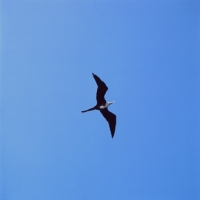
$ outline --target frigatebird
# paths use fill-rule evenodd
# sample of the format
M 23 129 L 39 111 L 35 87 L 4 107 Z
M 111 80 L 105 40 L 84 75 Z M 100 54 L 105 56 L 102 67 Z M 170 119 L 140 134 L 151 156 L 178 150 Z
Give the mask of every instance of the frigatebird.
M 83 113 L 89 111 L 95 110 L 99 110 L 104 117 L 107 121 L 109 125 L 111 133 L 112 139 L 114 136 L 116 124 L 116 115 L 111 112 L 108 110 L 108 106 L 110 106 L 115 101 L 110 102 L 106 102 L 105 98 L 104 98 L 106 91 L 107 93 L 108 88 L 104 82 L 96 75 L 93 72 L 92 74 L 97 84 L 98 88 L 97 87 L 96 98 L 97 102 L 96 106 L 93 107 L 87 110 L 81 111 Z

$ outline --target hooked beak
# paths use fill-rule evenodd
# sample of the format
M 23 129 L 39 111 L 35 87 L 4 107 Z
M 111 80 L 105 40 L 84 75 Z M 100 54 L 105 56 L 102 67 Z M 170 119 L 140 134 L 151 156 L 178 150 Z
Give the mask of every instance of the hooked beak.
M 108 103 L 110 103 L 110 105 L 114 103 L 116 101 L 113 101 Z

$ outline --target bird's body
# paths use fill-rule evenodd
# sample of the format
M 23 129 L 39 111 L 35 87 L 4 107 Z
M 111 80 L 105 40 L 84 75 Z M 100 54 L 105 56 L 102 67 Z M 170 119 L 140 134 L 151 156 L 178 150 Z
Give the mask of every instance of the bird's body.
M 81 111 L 83 113 L 89 111 L 96 110 L 100 110 L 101 113 L 107 121 L 109 125 L 112 137 L 114 137 L 115 130 L 116 124 L 116 115 L 108 111 L 108 106 L 110 106 L 115 101 L 111 102 L 106 102 L 105 98 L 104 98 L 106 91 L 107 93 L 108 88 L 104 82 L 96 75 L 92 73 L 94 78 L 96 82 L 98 87 L 97 89 L 96 98 L 97 102 L 96 106 L 93 107 L 87 110 Z
M 112 104 L 113 103 L 114 103 L 114 101 L 112 102 L 105 102 L 107 103 L 98 107 L 101 109 L 109 108 L 107 107 Z

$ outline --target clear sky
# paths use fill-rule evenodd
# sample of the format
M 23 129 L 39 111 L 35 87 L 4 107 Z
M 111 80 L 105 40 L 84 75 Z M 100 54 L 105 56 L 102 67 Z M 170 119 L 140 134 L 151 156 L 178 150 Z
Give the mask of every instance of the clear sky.
M 200 77 L 199 71 L 200 61 L 200 5 L 198 0 L 137 0 L 77 0 L 73 1 L 57 0 L 1 0 L 1 150 L 1 168 L 0 184 L 1 188 L 0 199 L 5 200 L 187 200 L 195 200 L 200 199 Z M 115 136 L 112 140 L 107 122 L 98 111 L 94 111 L 82 114 L 81 110 L 88 109 L 96 104 L 96 84 L 92 76 L 92 72 L 98 75 L 109 87 L 106 97 L 107 101 L 116 101 L 108 109 L 117 115 L 117 124 Z

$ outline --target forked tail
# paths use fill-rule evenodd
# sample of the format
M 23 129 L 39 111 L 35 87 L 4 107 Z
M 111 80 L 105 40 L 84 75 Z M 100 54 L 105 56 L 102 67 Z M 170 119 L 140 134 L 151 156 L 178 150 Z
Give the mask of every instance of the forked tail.
M 94 107 L 92 108 L 91 108 L 87 110 L 81 111 L 83 113 L 97 109 Z

